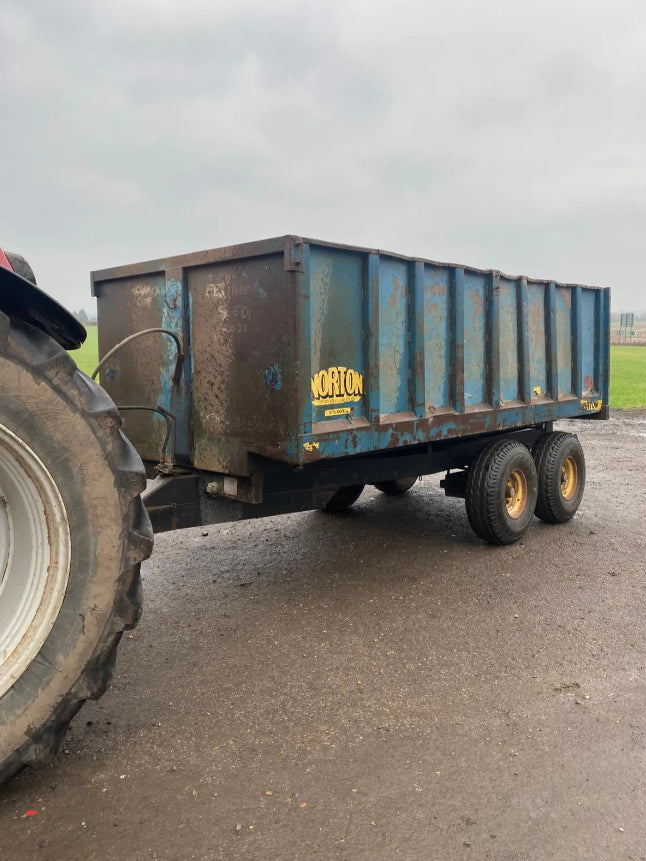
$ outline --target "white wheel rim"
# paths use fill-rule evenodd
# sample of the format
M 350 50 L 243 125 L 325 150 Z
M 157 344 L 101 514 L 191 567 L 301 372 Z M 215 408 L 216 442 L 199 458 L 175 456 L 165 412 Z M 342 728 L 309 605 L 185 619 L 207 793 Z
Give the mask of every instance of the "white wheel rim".
M 69 525 L 64 504 L 53 478 L 43 463 L 31 448 L 8 428 L 0 423 L 0 697 L 16 682 L 39 653 L 58 616 L 68 583 L 71 552 Z

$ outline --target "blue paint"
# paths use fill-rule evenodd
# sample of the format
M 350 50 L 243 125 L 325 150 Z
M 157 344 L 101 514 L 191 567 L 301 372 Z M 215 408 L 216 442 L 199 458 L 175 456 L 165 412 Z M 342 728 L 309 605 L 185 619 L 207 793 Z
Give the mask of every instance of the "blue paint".
M 409 411 L 409 371 L 408 312 L 409 282 L 409 266 L 407 262 L 393 257 L 381 256 L 379 268 L 379 338 L 380 374 L 380 408 L 382 415 Z
M 579 337 L 578 349 L 580 360 L 582 388 L 585 392 L 588 388 L 599 389 L 600 381 L 595 365 L 595 339 Z M 595 332 L 597 310 L 595 300 L 595 294 L 590 291 L 580 290 L 580 332 Z M 592 386 L 587 385 L 592 382 Z
M 519 287 L 516 280 L 501 276 L 499 280 L 497 299 L 498 303 L 497 312 L 499 320 L 499 370 L 500 374 L 499 383 L 499 398 L 502 404 L 518 399 L 523 399 L 523 387 L 525 383 L 519 373 L 523 363 L 522 357 L 523 319 L 519 319 Z M 511 321 L 516 321 L 517 325 L 510 325 Z
M 486 289 L 487 273 L 465 271 L 464 280 L 464 388 L 465 406 L 487 403 L 485 375 L 487 366 L 486 341 L 487 305 Z
M 398 438 L 398 447 L 402 447 L 441 440 L 456 439 L 465 435 L 463 429 L 448 416 L 443 421 L 439 419 L 430 426 L 425 422 L 419 421 L 413 422 L 412 430 L 398 430 L 396 422 L 379 428 L 373 426 L 355 427 L 349 426 L 348 430 L 353 432 L 339 431 L 333 433 L 304 435 L 297 440 L 291 440 L 285 449 L 287 457 L 302 462 L 313 459 L 305 454 L 304 444 L 317 441 L 318 447 L 314 453 L 315 458 L 337 458 L 355 454 L 366 454 L 388 448 L 394 432 Z M 582 414 L 579 399 L 573 398 L 565 403 L 547 402 L 530 406 L 508 408 L 491 411 L 484 416 L 481 433 L 509 430 L 559 419 L 576 417 Z
M 310 319 L 308 326 L 311 343 L 309 379 L 321 370 L 341 366 L 363 374 L 364 362 L 362 351 L 362 306 L 361 285 L 363 261 L 361 256 L 343 251 L 313 247 L 304 257 L 307 270 Z M 325 421 L 325 406 L 313 406 L 313 421 Z
M 312 306 L 310 293 L 311 273 L 311 263 L 310 244 L 303 247 L 301 272 L 294 272 L 294 287 L 296 296 L 295 321 L 297 330 L 301 336 L 296 340 L 294 376 L 298 382 L 298 401 L 297 405 L 298 423 L 297 433 L 292 435 L 287 443 L 288 447 L 293 449 L 296 463 L 302 458 L 300 439 L 311 434 L 314 409 L 310 392 L 310 382 L 313 364 L 312 323 Z
M 281 391 L 282 385 L 282 372 L 280 368 L 276 363 L 266 370 L 265 375 L 265 379 L 268 387 L 277 392 Z
M 424 341 L 424 360 L 426 365 L 424 411 L 427 404 L 435 407 L 448 404 L 450 400 L 449 373 L 450 368 L 451 324 L 450 294 L 451 288 L 451 273 L 448 267 L 435 266 L 422 263 L 422 276 L 424 283 L 423 305 L 418 313 L 422 313 L 422 329 Z
M 267 301 L 267 293 L 263 287 L 257 281 L 254 286 L 254 293 L 256 297 L 262 301 Z
M 170 277 L 166 279 L 165 291 L 160 298 L 161 328 L 175 332 L 182 342 L 182 287 L 181 282 L 174 278 Z M 166 367 L 161 369 L 160 382 L 162 393 L 162 405 L 167 409 L 172 410 L 172 397 L 171 386 L 176 357 L 176 345 L 168 336 L 160 335 L 163 340 L 166 360 Z
M 192 385 L 191 356 L 186 354 L 183 369 L 183 377 L 177 390 L 173 389 L 172 382 L 177 356 L 177 350 L 174 340 L 164 335 L 158 335 L 164 342 L 165 359 L 160 368 L 160 380 L 161 396 L 158 402 L 175 416 L 175 453 L 188 459 L 191 457 L 189 438 L 190 434 L 189 427 L 192 408 Z M 164 294 L 160 303 L 161 327 L 177 334 L 185 352 L 186 346 L 184 339 L 185 317 L 191 313 L 185 298 L 185 289 L 182 281 L 168 273 L 166 278 Z

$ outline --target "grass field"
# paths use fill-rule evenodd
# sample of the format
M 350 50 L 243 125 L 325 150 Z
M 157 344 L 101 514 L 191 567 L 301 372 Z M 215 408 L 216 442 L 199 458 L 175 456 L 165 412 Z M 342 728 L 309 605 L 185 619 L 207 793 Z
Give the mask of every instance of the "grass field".
M 610 352 L 610 407 L 615 408 L 627 408 L 646 407 L 646 347 L 636 346 L 612 346 Z
M 615 408 L 629 408 L 646 407 L 646 347 L 612 346 L 611 354 L 610 407 Z M 98 349 L 97 326 L 87 326 L 88 336 L 84 346 L 72 354 L 77 364 L 86 374 L 90 375 L 98 363 Z
M 96 325 L 87 325 L 87 339 L 80 349 L 70 352 L 79 368 L 85 373 L 90 376 L 98 364 L 98 329 Z

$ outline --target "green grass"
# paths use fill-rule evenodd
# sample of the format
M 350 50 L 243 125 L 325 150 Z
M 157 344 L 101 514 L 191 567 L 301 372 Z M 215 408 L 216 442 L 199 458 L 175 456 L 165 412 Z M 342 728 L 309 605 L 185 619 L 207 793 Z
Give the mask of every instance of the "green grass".
M 610 405 L 613 408 L 631 408 L 646 407 L 646 347 L 612 346 L 611 353 Z M 96 325 L 89 325 L 87 329 L 88 334 L 85 344 L 79 349 L 71 353 L 78 366 L 90 376 L 98 362 L 98 338 Z
M 615 408 L 637 408 L 646 406 L 646 347 L 638 346 L 612 346 L 610 352 L 610 407 Z
M 70 354 L 80 369 L 89 376 L 91 375 L 98 364 L 98 330 L 96 325 L 87 325 L 87 339 L 80 349 L 72 351 Z

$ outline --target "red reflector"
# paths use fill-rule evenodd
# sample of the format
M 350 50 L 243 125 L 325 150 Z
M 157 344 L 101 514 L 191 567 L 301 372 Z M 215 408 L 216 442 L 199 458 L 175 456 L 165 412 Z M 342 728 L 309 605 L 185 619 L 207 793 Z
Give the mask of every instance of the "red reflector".
M 0 248 L 0 266 L 8 269 L 13 272 L 13 268 L 10 263 L 4 252 Z

